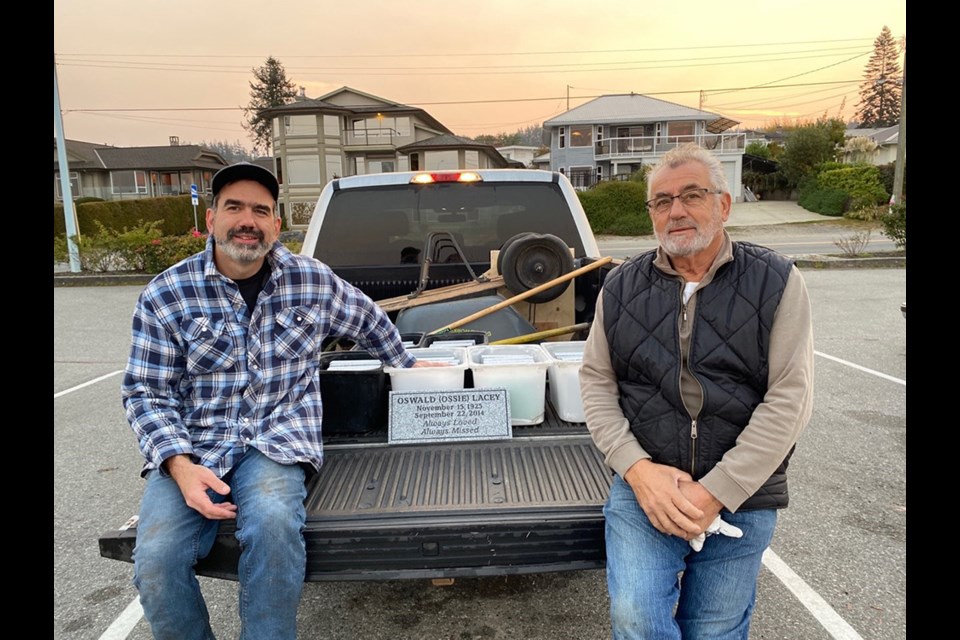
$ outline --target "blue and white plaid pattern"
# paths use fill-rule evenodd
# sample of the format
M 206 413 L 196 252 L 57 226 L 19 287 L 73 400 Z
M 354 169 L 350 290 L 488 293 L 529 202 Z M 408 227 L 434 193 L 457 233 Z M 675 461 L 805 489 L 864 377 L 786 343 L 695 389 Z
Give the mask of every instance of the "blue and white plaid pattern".
M 133 318 L 131 351 L 121 388 L 123 405 L 146 461 L 142 474 L 176 454 L 189 454 L 223 478 L 250 445 L 280 463 L 308 463 L 318 470 L 322 462 L 322 410 L 319 383 L 319 353 L 327 336 L 350 338 L 394 367 L 410 367 L 416 360 L 404 349 L 396 329 L 384 312 L 363 293 L 335 275 L 324 263 L 292 253 L 278 242 L 267 257 L 271 272 L 251 315 L 236 285 L 215 269 L 212 238 L 204 251 L 181 262 L 156 277 L 141 293 Z

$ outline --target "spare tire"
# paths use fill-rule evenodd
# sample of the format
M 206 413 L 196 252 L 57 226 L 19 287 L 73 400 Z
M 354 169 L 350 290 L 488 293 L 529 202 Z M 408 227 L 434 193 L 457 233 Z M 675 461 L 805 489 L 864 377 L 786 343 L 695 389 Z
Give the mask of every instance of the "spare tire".
M 498 260 L 498 268 L 506 286 L 515 295 L 528 291 L 566 274 L 572 271 L 574 267 L 573 259 L 565 241 L 554 235 L 546 234 L 527 233 L 514 237 L 505 244 Z M 561 295 L 571 283 L 567 280 L 527 298 L 526 301 L 536 304 L 550 301 Z
M 503 275 L 503 262 L 505 253 L 508 247 L 516 241 L 533 234 L 533 232 L 521 232 L 507 239 L 500 247 L 497 259 L 497 273 Z

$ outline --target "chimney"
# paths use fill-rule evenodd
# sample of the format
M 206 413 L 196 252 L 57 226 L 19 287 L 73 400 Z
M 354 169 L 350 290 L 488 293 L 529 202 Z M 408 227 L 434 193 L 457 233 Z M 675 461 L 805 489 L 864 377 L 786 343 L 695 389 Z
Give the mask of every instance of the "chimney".
M 177 136 L 169 136 L 169 145 L 172 146 L 179 146 L 179 137 Z

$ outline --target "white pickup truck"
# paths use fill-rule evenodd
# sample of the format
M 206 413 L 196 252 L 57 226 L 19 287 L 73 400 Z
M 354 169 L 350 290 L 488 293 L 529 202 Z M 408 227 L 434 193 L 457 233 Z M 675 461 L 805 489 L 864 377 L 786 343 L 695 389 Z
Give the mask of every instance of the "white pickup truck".
M 547 393 L 542 423 L 512 427 L 510 437 L 499 440 L 391 444 L 383 401 L 360 397 L 360 388 L 324 397 L 325 465 L 311 481 L 307 503 L 307 581 L 448 578 L 600 568 L 605 562 L 603 508 L 612 476 L 582 422 L 565 422 Z M 604 263 L 577 195 L 563 174 L 532 170 L 480 170 L 474 171 L 377 174 L 336 179 L 321 192 L 301 252 L 325 262 L 389 311 L 403 333 L 428 333 L 448 324 L 466 310 L 484 309 L 499 301 L 529 295 L 523 300 L 459 329 L 485 333 L 489 341 L 544 334 L 563 341 L 583 340 L 593 316 L 597 294 L 612 263 Z M 238 552 L 231 522 L 223 522 L 214 551 L 196 567 L 201 575 L 235 580 Z M 107 533 L 99 539 L 102 556 L 131 562 L 136 528 Z M 541 287 L 575 271 L 582 274 L 548 287 Z M 332 350 L 351 346 L 330 344 Z

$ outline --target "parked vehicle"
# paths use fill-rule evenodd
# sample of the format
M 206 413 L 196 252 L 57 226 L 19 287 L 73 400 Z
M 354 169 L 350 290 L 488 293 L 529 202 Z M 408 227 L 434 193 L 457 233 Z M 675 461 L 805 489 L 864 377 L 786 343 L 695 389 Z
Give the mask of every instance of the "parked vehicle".
M 307 580 L 377 580 L 498 575 L 598 568 L 605 563 L 602 507 L 612 478 L 583 423 L 563 420 L 548 387 L 528 390 L 544 401 L 542 420 L 510 425 L 505 439 L 467 442 L 444 440 L 406 444 L 391 443 L 387 416 L 391 377 L 382 372 L 347 371 L 334 375 L 321 364 L 324 416 L 325 463 L 312 480 L 307 501 Z M 559 173 L 531 170 L 481 170 L 453 172 L 409 172 L 339 178 L 326 186 L 315 208 L 301 251 L 330 265 L 338 275 L 362 289 L 389 312 L 404 336 L 419 344 L 424 335 L 456 334 L 438 330 L 479 312 L 487 315 L 457 327 L 488 343 L 505 340 L 537 344 L 542 334 L 560 331 L 552 339 L 572 342 L 585 337 L 603 279 L 614 263 L 602 258 L 581 205 L 568 179 Z M 235 579 L 239 551 L 232 523 L 222 523 L 214 551 L 196 567 L 200 575 Z M 130 562 L 137 529 L 133 527 L 100 537 L 101 556 Z M 327 353 L 360 359 L 350 344 L 327 344 Z M 523 296 L 528 297 L 489 313 L 495 305 Z M 465 388 L 476 387 L 467 367 Z

